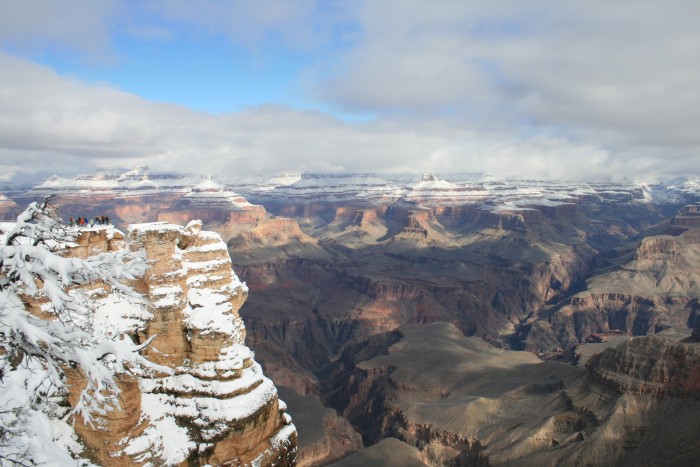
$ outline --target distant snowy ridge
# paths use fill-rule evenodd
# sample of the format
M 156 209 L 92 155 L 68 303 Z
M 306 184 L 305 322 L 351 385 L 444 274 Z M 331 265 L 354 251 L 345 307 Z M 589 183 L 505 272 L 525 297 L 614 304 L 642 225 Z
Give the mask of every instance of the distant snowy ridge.
M 101 195 L 124 198 L 165 193 L 186 197 L 183 201 L 197 207 L 218 207 L 244 208 L 250 204 L 248 199 L 258 203 L 280 200 L 335 202 L 359 202 L 389 204 L 403 202 L 428 206 L 469 204 L 482 206 L 486 209 L 543 205 L 547 206 L 593 199 L 603 202 L 645 202 L 661 204 L 677 203 L 700 197 L 700 178 L 682 178 L 663 183 L 617 182 L 573 182 L 524 179 L 498 179 L 490 175 L 476 174 L 441 176 L 428 172 L 421 174 L 377 174 L 369 173 L 347 174 L 286 174 L 268 177 L 261 176 L 222 180 L 196 175 L 152 173 L 143 167 L 126 173 L 83 175 L 70 179 L 55 176 L 29 190 L 24 197 L 35 197 L 56 194 L 67 196 Z
M 136 196 L 155 192 L 164 193 L 189 193 L 193 187 L 207 179 L 201 176 L 166 173 L 150 173 L 143 171 L 124 174 L 115 174 L 103 173 L 91 175 L 80 175 L 73 178 L 65 178 L 54 175 L 44 182 L 31 188 L 25 195 L 38 197 L 52 194 Z

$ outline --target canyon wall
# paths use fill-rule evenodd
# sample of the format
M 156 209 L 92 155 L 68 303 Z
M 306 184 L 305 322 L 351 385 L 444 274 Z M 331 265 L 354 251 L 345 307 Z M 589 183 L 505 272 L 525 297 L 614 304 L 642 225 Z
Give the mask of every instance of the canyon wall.
M 350 347 L 341 358 L 344 367 L 333 374 L 333 391 L 326 394 L 326 401 L 359 428 L 368 444 L 379 446 L 382 439 L 395 438 L 403 443 L 394 447 L 398 451 L 418 450 L 418 460 L 428 465 L 694 465 L 700 450 L 700 426 L 696 423 L 700 412 L 699 359 L 700 345 L 659 336 L 632 338 L 591 358 L 584 368 L 540 359 L 528 352 L 515 352 L 496 349 L 475 338 L 464 337 L 455 327 L 444 323 L 403 326 L 396 337 L 386 339 L 358 357 Z
M 673 331 L 682 333 L 700 325 L 698 262 L 700 239 L 695 204 L 674 213 L 685 198 L 674 198 L 673 204 L 655 204 L 649 187 L 608 184 L 566 184 L 485 180 L 450 184 L 431 175 L 416 184 L 407 177 L 388 184 L 371 177 L 302 176 L 287 186 L 242 187 L 245 198 L 209 182 L 172 194 L 164 204 L 144 194 L 144 208 L 135 197 L 113 202 L 126 215 L 158 214 L 160 220 L 181 222 L 194 213 L 223 237 L 237 272 L 252 291 L 240 315 L 246 321 L 247 341 L 267 374 L 291 393 L 296 407 L 315 407 L 316 420 L 304 419 L 300 430 L 315 436 L 301 436 L 297 460 L 304 465 L 321 465 L 367 445 L 369 459 L 392 445 L 406 462 L 510 464 L 605 463 L 606 456 L 629 463 L 655 441 L 646 431 L 663 427 L 659 414 L 673 412 L 690 393 L 628 391 L 661 383 L 625 383 L 622 367 L 612 369 L 601 361 L 589 370 L 540 359 L 574 362 L 587 345 Z M 178 279 L 164 276 L 161 283 L 135 285 L 166 307 L 162 316 L 132 332 L 139 339 L 160 329 L 167 353 L 155 341 L 152 359 L 166 363 L 189 351 L 190 341 L 216 347 L 162 300 L 179 285 Z M 410 347 L 421 326 L 434 346 L 421 348 L 427 359 L 433 351 L 446 357 L 423 366 L 421 353 L 402 358 L 390 355 Z M 195 351 L 188 361 L 202 363 L 213 355 Z M 185 327 L 192 341 L 171 330 L 170 323 Z M 482 368 L 463 368 L 462 361 L 485 362 Z M 532 353 L 503 353 L 493 348 L 526 350 Z M 625 432 L 620 445 L 615 445 L 614 433 Z M 664 437 L 665 448 L 681 449 Z M 481 382 L 479 388 L 464 383 L 470 379 Z M 645 365 L 638 362 L 629 364 L 637 371 Z M 182 234 L 184 250 L 190 234 Z M 440 342 L 456 346 L 448 352 Z M 462 412 L 472 417 L 461 424 Z M 424 379 L 417 368 L 434 377 Z M 662 354 L 639 359 L 663 359 Z
M 98 251 L 127 247 L 134 251 L 143 251 L 150 266 L 144 277 L 128 285 L 144 295 L 137 302 L 120 299 L 113 291 L 97 290 L 94 295 L 98 317 L 105 323 L 129 334 L 139 343 L 155 338 L 142 353 L 150 360 L 170 370 L 121 378 L 120 409 L 96 417 L 96 423 L 87 424 L 78 419 L 75 428 L 86 448 L 85 455 L 102 465 L 261 465 L 290 466 L 296 464 L 297 434 L 283 402 L 278 399 L 276 387 L 263 373 L 252 352 L 245 344 L 245 328 L 238 311 L 247 297 L 247 288 L 232 271 L 227 249 L 218 234 L 201 230 L 201 223 L 192 221 L 185 228 L 165 222 L 131 225 L 126 240 L 110 227 L 83 230 L 71 254 L 84 255 Z M 74 372 L 71 376 L 69 401 L 74 404 L 78 393 L 84 385 L 81 375 Z

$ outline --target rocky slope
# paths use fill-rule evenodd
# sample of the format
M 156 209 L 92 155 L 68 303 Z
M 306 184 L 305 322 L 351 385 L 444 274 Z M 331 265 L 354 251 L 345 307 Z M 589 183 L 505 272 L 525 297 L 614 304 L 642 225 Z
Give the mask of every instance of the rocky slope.
M 546 352 L 561 347 L 570 349 L 594 335 L 615 332 L 634 335 L 649 335 L 669 327 L 692 328 L 700 324 L 700 307 L 697 302 L 700 297 L 700 229 L 694 225 L 700 217 L 696 204 L 681 208 L 678 215 L 671 219 L 658 234 L 653 233 L 618 250 L 607 269 L 589 279 L 585 290 L 552 307 L 545 308 L 524 327 L 525 348 L 539 352 Z
M 125 240 L 111 226 L 84 230 L 71 254 L 79 255 L 102 250 L 127 247 L 135 251 L 143 250 L 151 266 L 145 276 L 129 285 L 145 295 L 140 301 L 125 301 L 113 292 L 96 287 L 93 295 L 96 302 L 97 321 L 114 333 L 127 332 L 139 343 L 156 336 L 144 352 L 150 360 L 171 369 L 166 373 L 123 378 L 120 409 L 98 417 L 95 425 L 87 425 L 79 419 L 74 428 L 86 448 L 84 454 L 101 465 L 296 465 L 296 430 L 271 380 L 264 376 L 250 349 L 245 344 L 245 327 L 237 312 L 247 297 L 247 288 L 232 271 L 226 248 L 218 234 L 201 230 L 201 222 L 191 222 L 186 228 L 166 223 L 132 225 Z M 71 404 L 85 383 L 80 374 L 72 374 L 70 400 Z
M 170 222 L 182 223 L 189 219 L 196 218 L 205 223 L 210 227 L 217 226 L 220 231 L 228 233 L 226 227 L 233 229 L 239 224 L 254 224 L 267 217 L 264 206 L 254 205 L 238 194 L 211 180 L 207 180 L 195 186 L 176 203 L 170 208 L 162 210 L 158 215 L 158 220 Z
M 453 326 L 442 323 L 402 327 L 400 340 L 389 347 L 386 354 L 362 361 L 335 376 L 340 379 L 326 400 L 358 426 L 370 444 L 393 437 L 420 451 L 414 458 L 430 465 L 693 465 L 700 450 L 700 426 L 697 422 L 700 406 L 698 344 L 677 342 L 663 337 L 636 338 L 592 358 L 584 369 L 553 362 L 544 362 L 528 352 L 515 352 L 496 349 L 475 338 L 466 338 Z
M 303 396 L 292 390 L 280 386 L 280 394 L 289 405 L 294 408 L 294 422 L 299 432 L 298 445 L 298 467 L 308 467 L 326 465 L 330 462 L 347 456 L 363 448 L 362 437 L 350 424 L 345 418 L 339 416 L 334 409 L 323 406 L 318 396 L 314 395 Z

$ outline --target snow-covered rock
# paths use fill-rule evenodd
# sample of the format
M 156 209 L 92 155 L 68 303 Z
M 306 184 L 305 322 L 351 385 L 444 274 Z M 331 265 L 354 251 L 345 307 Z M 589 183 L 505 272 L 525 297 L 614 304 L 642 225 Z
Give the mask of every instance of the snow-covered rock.
M 84 230 L 74 250 L 76 254 L 83 254 L 89 249 L 128 248 L 132 251 L 143 251 L 150 266 L 144 277 L 128 284 L 143 294 L 143 299 L 126 301 L 114 292 L 96 287 L 94 295 L 96 305 L 95 328 L 107 340 L 125 332 L 143 342 L 153 336 L 157 336 L 142 353 L 151 361 L 168 368 L 170 372 L 124 377 L 121 382 L 121 404 L 117 410 L 96 416 L 92 426 L 77 420 L 74 429 L 88 449 L 82 454 L 101 465 L 148 465 L 153 466 L 190 464 L 233 465 L 294 465 L 296 456 L 296 431 L 272 381 L 264 375 L 252 352 L 245 345 L 245 327 L 238 313 L 249 291 L 232 270 L 227 248 L 217 233 L 201 231 L 201 223 L 193 221 L 187 227 L 161 222 L 132 225 L 126 237 L 110 234 L 111 227 Z M 84 381 L 80 374 L 71 374 L 71 403 Z

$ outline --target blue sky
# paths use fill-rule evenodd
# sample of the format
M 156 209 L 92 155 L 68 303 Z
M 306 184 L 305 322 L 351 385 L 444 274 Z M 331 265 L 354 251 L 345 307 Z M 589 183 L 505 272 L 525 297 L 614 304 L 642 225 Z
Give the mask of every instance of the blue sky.
M 35 57 L 36 61 L 48 65 L 62 74 L 71 75 L 88 82 L 104 82 L 149 100 L 179 104 L 194 109 L 212 113 L 235 112 L 247 107 L 270 103 L 274 103 L 304 108 L 311 104 L 304 98 L 299 79 L 301 72 L 310 65 L 310 59 L 301 52 L 275 49 L 264 51 L 264 56 L 228 42 L 225 38 L 215 37 L 198 40 L 181 39 L 165 42 L 149 42 L 121 36 L 113 44 L 115 57 L 104 63 L 79 60 L 65 54 L 42 54 Z
M 75 77 L 86 82 L 103 82 L 153 101 L 176 103 L 193 109 L 214 113 L 239 111 L 246 107 L 272 103 L 302 108 L 323 107 L 320 103 L 309 101 L 300 81 L 304 71 L 324 52 L 320 46 L 312 49 L 287 44 L 272 30 L 261 31 L 255 43 L 240 43 L 223 32 L 167 20 L 160 15 L 153 14 L 131 19 L 137 24 L 106 25 L 109 45 L 97 53 L 69 43 L 54 42 L 49 38 L 40 42 L 11 43 L 4 49 L 16 54 L 26 56 L 39 63 L 49 66 L 61 74 Z M 142 15 L 144 10 L 135 2 L 126 2 L 133 8 L 132 15 Z M 323 48 L 332 51 L 334 44 L 322 44 Z
M 0 182 L 38 179 L 48 174 L 100 170 L 119 170 L 139 164 L 157 169 L 247 175 L 290 171 L 333 172 L 488 172 L 503 177 L 581 178 L 630 177 L 651 180 L 696 172 L 700 137 L 695 128 L 700 121 L 700 61 L 699 2 L 678 0 L 662 3 L 644 0 L 550 2 L 542 0 L 487 2 L 460 0 L 425 1 L 411 0 L 265 0 L 260 2 L 211 0 L 6 0 L 0 19 Z

